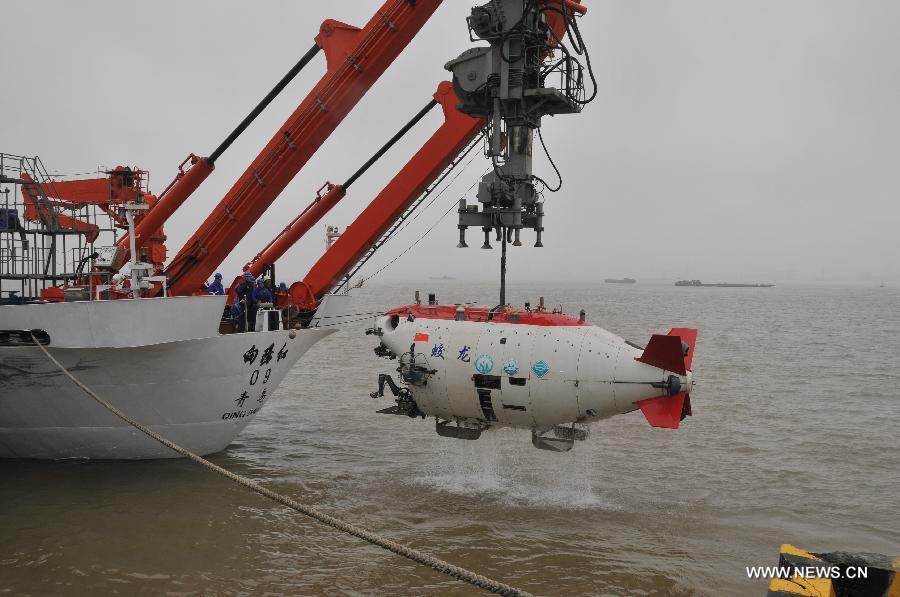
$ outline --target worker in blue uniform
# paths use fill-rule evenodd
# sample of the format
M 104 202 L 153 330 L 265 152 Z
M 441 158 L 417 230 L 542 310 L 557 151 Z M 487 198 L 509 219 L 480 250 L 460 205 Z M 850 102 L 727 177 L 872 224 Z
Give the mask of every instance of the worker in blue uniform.
M 268 285 L 266 280 L 262 277 L 261 277 L 256 280 L 256 294 L 259 303 L 274 303 L 274 298 Z
M 244 280 L 236 287 L 236 293 L 235 304 L 241 306 L 241 314 L 238 319 L 238 328 L 240 332 L 251 331 L 255 331 L 258 303 L 255 280 L 253 274 L 248 271 L 244 273 Z
M 214 281 L 207 286 L 208 294 L 213 295 L 225 295 L 225 290 L 222 281 L 223 277 L 221 273 L 216 273 L 214 277 Z

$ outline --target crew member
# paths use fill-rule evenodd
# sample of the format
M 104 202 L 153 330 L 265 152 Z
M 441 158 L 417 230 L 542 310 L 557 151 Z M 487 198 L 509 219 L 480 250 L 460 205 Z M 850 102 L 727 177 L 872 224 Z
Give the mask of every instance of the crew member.
M 223 277 L 221 273 L 216 273 L 214 277 L 214 281 L 208 285 L 208 294 L 213 295 L 225 295 L 225 290 L 222 281 Z
M 236 293 L 235 304 L 240 304 L 242 307 L 242 313 L 238 320 L 239 332 L 255 331 L 258 306 L 258 302 L 254 277 L 251 272 L 247 271 L 244 274 L 244 280 L 236 287 Z
M 0 226 L 6 231 L 16 231 L 19 235 L 23 246 L 23 250 L 27 251 L 29 248 L 29 244 L 26 235 L 27 230 L 23 226 L 19 218 L 17 209 L 0 209 Z
M 268 284 L 268 280 L 266 280 L 262 277 L 257 279 L 257 286 L 256 291 L 258 302 L 263 303 L 273 303 L 274 299 L 270 288 Z

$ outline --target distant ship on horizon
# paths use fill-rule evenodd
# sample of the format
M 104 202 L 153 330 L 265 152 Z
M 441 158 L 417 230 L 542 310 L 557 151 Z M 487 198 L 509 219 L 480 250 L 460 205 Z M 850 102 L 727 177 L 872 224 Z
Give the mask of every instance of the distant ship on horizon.
M 633 278 L 626 277 L 621 279 L 607 278 L 603 281 L 606 283 L 629 284 L 634 284 L 637 280 Z
M 427 278 L 430 280 L 437 281 L 450 281 L 457 280 L 455 279 L 457 278 L 445 275 L 444 276 L 436 277 L 431 277 Z
M 767 288 L 774 287 L 774 284 L 764 284 L 760 283 L 754 284 L 728 283 L 703 283 L 699 280 L 695 279 L 693 280 L 680 280 L 675 282 L 675 286 L 707 287 L 734 288 L 734 287 L 745 288 Z

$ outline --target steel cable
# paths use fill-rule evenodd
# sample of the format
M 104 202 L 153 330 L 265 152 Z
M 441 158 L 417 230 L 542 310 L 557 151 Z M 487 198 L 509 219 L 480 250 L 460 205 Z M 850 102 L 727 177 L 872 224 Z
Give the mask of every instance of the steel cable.
M 430 227 L 411 244 L 371 275 L 362 278 L 363 282 L 370 280 L 385 270 L 411 250 L 427 237 L 430 232 L 450 213 L 456 208 L 459 200 L 455 200 L 450 206 L 438 219 L 434 224 Z M 481 178 L 480 176 L 473 184 L 469 186 L 460 198 L 461 199 L 480 182 Z M 490 169 L 489 167 L 482 175 L 482 178 Z

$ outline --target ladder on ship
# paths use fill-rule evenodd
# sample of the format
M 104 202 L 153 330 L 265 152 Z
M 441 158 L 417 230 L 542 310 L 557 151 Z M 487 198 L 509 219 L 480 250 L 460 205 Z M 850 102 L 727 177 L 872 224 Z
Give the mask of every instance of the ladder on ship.
M 78 266 L 92 250 L 92 244 L 85 241 L 84 232 L 66 226 L 61 223 L 59 214 L 61 210 L 70 210 L 72 219 L 97 222 L 96 208 L 83 213 L 84 208 L 55 203 L 50 197 L 58 197 L 53 180 L 39 157 L 30 157 L 0 152 L 0 217 L 0 302 L 19 302 L 38 299 L 41 291 L 49 287 L 72 281 L 80 277 Z
M 28 188 L 40 207 L 38 213 L 42 223 L 46 230 L 52 232 L 59 232 L 59 223 L 55 212 L 51 207 L 51 203 L 44 189 L 44 185 L 52 185 L 53 182 L 38 155 L 32 158 L 10 154 L 0 153 L 0 183 L 20 184 L 23 188 Z M 20 178 L 22 174 L 27 175 L 31 180 Z M 13 173 L 15 176 L 10 176 L 6 173 Z

